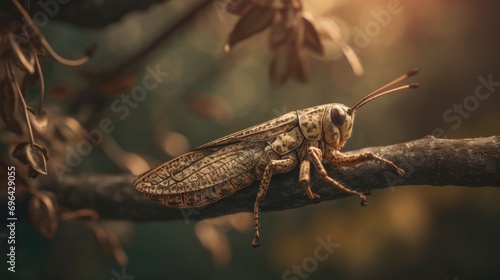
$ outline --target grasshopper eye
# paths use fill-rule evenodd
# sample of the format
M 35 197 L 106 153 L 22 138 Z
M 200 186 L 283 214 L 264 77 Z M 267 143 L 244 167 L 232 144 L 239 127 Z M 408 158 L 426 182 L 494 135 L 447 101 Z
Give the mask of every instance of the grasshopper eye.
M 343 125 L 346 119 L 346 114 L 344 110 L 344 109 L 339 106 L 334 106 L 331 110 L 331 118 L 336 127 L 340 127 Z

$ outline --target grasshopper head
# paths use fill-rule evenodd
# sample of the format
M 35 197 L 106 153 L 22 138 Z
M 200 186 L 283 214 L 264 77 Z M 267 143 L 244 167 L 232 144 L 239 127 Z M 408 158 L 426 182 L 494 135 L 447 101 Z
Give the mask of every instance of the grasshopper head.
M 343 147 L 346 141 L 350 138 L 354 121 L 355 113 L 347 114 L 350 108 L 343 104 L 335 103 L 330 107 L 329 107 L 325 116 L 327 119 L 325 123 L 325 139 L 328 144 L 339 149 Z
M 418 69 L 415 68 L 404 75 L 398 78 L 373 92 L 363 98 L 351 108 L 347 107 L 346 105 L 335 103 L 329 108 L 329 114 L 326 115 L 330 118 L 325 127 L 330 133 L 325 133 L 325 139 L 328 144 L 338 149 L 342 148 L 351 135 L 356 111 L 365 104 L 379 97 L 402 90 L 412 88 L 418 88 L 419 85 L 415 83 L 402 86 L 388 90 L 386 89 L 400 82 L 417 73 L 418 73 Z

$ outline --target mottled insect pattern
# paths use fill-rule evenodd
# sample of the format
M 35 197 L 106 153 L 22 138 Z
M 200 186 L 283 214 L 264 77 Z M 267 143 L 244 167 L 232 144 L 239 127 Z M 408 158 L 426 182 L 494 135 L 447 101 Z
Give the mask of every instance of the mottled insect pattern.
M 253 210 L 254 218 L 254 237 L 251 245 L 255 247 L 260 246 L 259 203 L 264 197 L 269 187 L 272 175 L 279 173 L 286 173 L 298 167 L 300 168 L 298 181 L 309 199 L 317 199 L 321 197 L 311 190 L 310 179 L 311 165 L 322 179 L 344 192 L 360 197 L 363 205 L 368 205 L 364 194 L 344 186 L 328 175 L 324 167 L 324 162 L 340 166 L 352 166 L 369 161 L 377 161 L 393 169 L 402 177 L 404 171 L 388 160 L 370 153 L 364 153 L 348 156 L 339 152 L 351 135 L 356 110 L 368 102 L 381 96 L 398 91 L 411 88 L 417 88 L 419 84 L 411 84 L 387 90 L 387 89 L 419 72 L 415 69 L 362 98 L 355 106 L 351 107 L 337 103 L 327 104 L 290 112 L 272 120 L 229 135 L 201 146 L 190 152 L 173 159 L 155 168 L 140 175 L 134 182 L 134 187 L 152 200 L 166 206 L 176 208 L 189 208 L 198 207 L 215 202 L 231 195 L 255 181 L 261 180 Z

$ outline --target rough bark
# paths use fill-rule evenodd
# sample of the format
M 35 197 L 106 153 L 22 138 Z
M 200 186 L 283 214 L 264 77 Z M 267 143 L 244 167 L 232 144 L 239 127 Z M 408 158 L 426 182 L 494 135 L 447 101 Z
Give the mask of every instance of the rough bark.
M 391 160 L 407 172 L 402 178 L 385 166 L 374 162 L 364 163 L 354 167 L 340 167 L 328 165 L 327 170 L 331 176 L 348 187 L 368 192 L 377 189 L 410 185 L 485 187 L 500 187 L 500 135 L 491 137 L 453 140 L 429 137 L 405 143 L 381 147 L 372 147 L 346 153 L 370 152 Z M 53 191 L 57 196 L 60 204 L 72 209 L 89 208 L 96 209 L 103 219 L 123 219 L 143 222 L 148 221 L 186 219 L 196 220 L 244 211 L 251 211 L 259 183 L 255 182 L 250 186 L 237 192 L 232 196 L 200 209 L 173 209 L 151 202 L 134 188 L 131 183 L 136 177 L 129 175 L 86 175 L 84 176 L 66 176 L 62 182 L 45 183 L 41 188 Z M 322 197 L 320 201 L 310 201 L 297 181 L 298 169 L 289 173 L 274 175 L 268 193 L 261 205 L 262 212 L 295 208 L 310 204 L 346 197 L 345 193 L 324 182 L 313 171 L 312 178 L 312 189 Z

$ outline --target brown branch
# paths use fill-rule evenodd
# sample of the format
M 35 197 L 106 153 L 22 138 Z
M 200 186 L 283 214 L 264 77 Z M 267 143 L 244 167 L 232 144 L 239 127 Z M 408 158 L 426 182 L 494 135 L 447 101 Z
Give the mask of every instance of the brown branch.
M 456 186 L 479 187 L 491 186 L 500 187 L 500 136 L 454 140 L 429 137 L 405 143 L 382 147 L 373 147 L 346 153 L 371 152 L 393 161 L 407 172 L 404 177 L 399 177 L 385 166 L 371 162 L 352 167 L 336 167 L 329 164 L 327 168 L 330 175 L 348 187 L 368 191 L 376 189 L 408 185 Z M 134 176 L 126 175 L 111 176 L 107 175 L 91 175 L 87 176 L 68 176 L 60 183 L 55 182 L 44 184 L 43 188 L 55 192 L 61 204 L 71 209 L 90 208 L 97 210 L 104 219 L 124 219 L 138 221 L 189 219 L 196 220 L 244 211 L 251 211 L 258 187 L 258 182 L 236 193 L 232 196 L 200 209 L 171 209 L 150 201 L 132 187 Z M 307 198 L 304 191 L 297 183 L 298 170 L 288 173 L 274 176 L 268 193 L 261 205 L 263 211 L 285 210 L 315 203 Z M 345 197 L 346 195 L 324 182 L 314 173 L 312 179 L 312 189 L 322 197 L 321 201 L 325 201 Z

